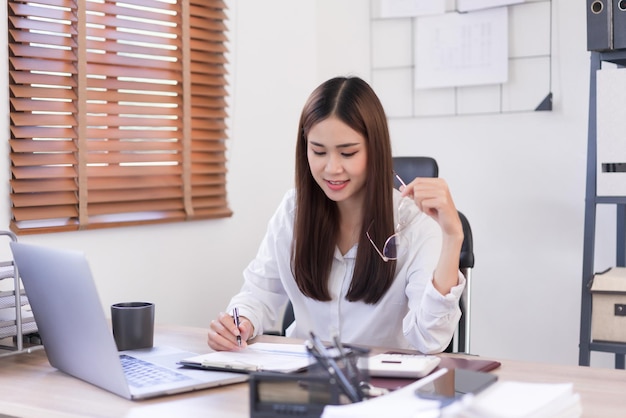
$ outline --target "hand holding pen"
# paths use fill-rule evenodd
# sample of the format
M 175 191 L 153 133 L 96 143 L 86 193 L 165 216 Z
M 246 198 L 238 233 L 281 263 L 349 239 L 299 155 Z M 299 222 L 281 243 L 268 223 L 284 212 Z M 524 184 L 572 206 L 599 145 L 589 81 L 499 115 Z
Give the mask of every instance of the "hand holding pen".
M 229 313 L 223 312 L 219 314 L 218 318 L 211 321 L 207 337 L 207 343 L 213 350 L 220 351 L 236 351 L 247 347 L 246 341 L 254 334 L 254 328 L 251 322 L 246 317 L 241 315 L 238 308 Z

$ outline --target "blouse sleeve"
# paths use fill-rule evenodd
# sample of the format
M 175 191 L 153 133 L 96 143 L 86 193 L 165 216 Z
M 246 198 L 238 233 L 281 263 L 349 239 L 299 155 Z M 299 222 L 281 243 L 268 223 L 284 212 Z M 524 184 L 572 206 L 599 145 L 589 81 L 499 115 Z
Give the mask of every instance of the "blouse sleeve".
M 436 290 L 433 284 L 433 274 L 440 255 L 442 242 L 441 231 L 435 221 L 422 213 L 413 223 L 409 236 L 409 250 L 405 263 L 400 272 L 406 274 L 406 285 L 405 289 L 409 311 L 403 319 L 403 332 L 409 343 L 419 351 L 425 353 L 435 353 L 443 351 L 451 341 L 461 315 L 459 302 L 465 286 L 465 277 L 458 271 L 459 282 L 448 294 L 443 295 Z
M 459 271 L 459 284 L 451 289 L 447 295 L 441 295 L 433 286 L 432 279 L 427 282 L 419 307 L 410 310 L 408 315 L 403 319 L 403 330 L 408 341 L 419 351 L 425 353 L 434 353 L 443 352 L 452 339 L 461 315 L 459 300 L 465 286 L 465 278 Z

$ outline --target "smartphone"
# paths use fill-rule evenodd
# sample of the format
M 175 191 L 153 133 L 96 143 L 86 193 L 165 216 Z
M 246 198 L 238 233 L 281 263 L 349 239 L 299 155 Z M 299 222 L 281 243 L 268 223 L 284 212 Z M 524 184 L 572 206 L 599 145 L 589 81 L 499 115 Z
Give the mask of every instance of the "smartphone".
M 464 395 L 470 393 L 475 394 L 483 390 L 498 380 L 496 375 L 489 373 L 463 369 L 448 369 L 446 372 L 432 381 L 416 389 L 415 394 L 421 398 L 435 400 L 439 400 L 447 403 L 451 402 Z

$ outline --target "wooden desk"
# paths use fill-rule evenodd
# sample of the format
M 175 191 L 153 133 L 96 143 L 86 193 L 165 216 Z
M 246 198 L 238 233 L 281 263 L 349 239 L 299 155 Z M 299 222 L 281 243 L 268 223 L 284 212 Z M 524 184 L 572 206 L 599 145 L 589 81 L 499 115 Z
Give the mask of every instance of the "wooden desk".
M 32 353 L 0 358 L 0 413 L 26 418 L 35 417 L 130 417 L 134 418 L 185 417 L 249 417 L 248 388 L 246 383 L 143 401 L 129 401 L 60 372 L 50 366 L 43 350 Z M 502 360 L 502 366 L 494 372 L 503 380 L 556 383 L 561 382 L 574 382 L 575 391 L 581 395 L 584 417 L 620 418 L 626 416 L 626 371 L 618 370 L 544 364 Z M 168 327 L 160 326 L 155 337 L 155 344 L 175 346 L 187 350 L 200 353 L 208 351 L 205 340 L 206 330 L 198 328 Z M 263 336 L 264 341 L 281 338 Z

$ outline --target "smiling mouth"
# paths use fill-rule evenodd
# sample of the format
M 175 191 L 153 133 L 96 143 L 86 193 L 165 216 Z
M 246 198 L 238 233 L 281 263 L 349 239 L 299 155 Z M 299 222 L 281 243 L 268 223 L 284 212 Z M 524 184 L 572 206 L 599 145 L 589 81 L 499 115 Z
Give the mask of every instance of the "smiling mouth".
M 349 182 L 349 180 L 336 181 L 326 180 L 327 187 L 331 190 L 337 192 L 344 189 L 347 185 Z

